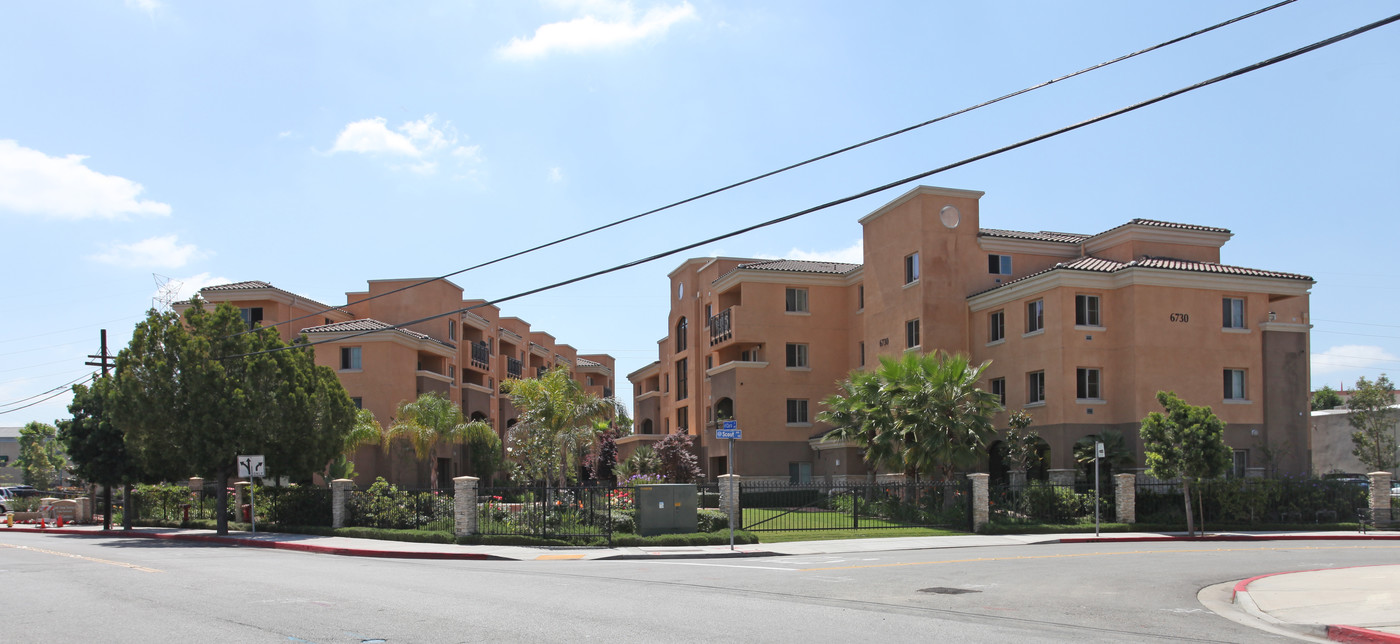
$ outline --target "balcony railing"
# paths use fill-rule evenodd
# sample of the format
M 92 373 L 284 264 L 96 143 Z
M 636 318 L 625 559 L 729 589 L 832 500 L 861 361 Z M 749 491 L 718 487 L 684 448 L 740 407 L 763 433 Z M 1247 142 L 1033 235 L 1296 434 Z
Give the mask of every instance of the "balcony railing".
M 710 343 L 712 346 L 723 342 L 732 338 L 733 332 L 731 322 L 731 308 L 728 308 L 709 318 L 707 322 L 710 334 Z
M 489 370 L 490 350 L 489 345 L 484 342 L 473 342 L 471 345 L 471 363 L 473 367 L 484 370 Z
M 523 361 L 512 357 L 507 357 L 507 377 L 514 379 L 521 379 L 523 374 Z

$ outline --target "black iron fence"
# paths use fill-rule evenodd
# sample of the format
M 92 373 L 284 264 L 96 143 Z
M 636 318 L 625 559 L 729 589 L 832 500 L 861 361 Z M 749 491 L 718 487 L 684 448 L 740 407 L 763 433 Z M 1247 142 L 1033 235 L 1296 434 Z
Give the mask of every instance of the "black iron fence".
M 414 530 L 453 531 L 455 522 L 454 490 L 450 488 L 442 489 L 401 489 L 380 479 L 366 490 L 351 491 L 347 506 L 347 526 L 387 529 L 410 529 Z
M 1040 481 L 1031 481 L 1020 485 L 994 485 L 989 487 L 989 522 L 996 524 L 1046 524 L 1073 525 L 1094 523 L 1095 517 L 1095 495 L 1092 485 L 1066 485 Z M 1112 488 L 1100 488 L 1098 508 L 1100 521 L 1115 521 L 1115 500 Z
M 769 531 L 866 530 L 912 528 L 939 528 L 969 531 L 971 520 L 971 494 L 969 481 L 913 483 L 844 483 L 838 484 L 747 481 L 740 483 L 739 499 L 742 513 L 739 528 L 758 532 Z
M 1206 480 L 1192 485 L 1192 511 L 1203 523 L 1241 526 L 1355 522 L 1357 510 L 1368 506 L 1366 486 L 1347 480 L 1283 477 L 1274 479 L 1259 478 Z M 1138 484 L 1136 496 L 1136 518 L 1139 523 L 1185 523 L 1184 494 L 1179 483 Z
M 582 541 L 598 538 L 610 540 L 614 532 L 635 532 L 631 525 L 631 489 L 607 486 L 578 487 L 485 487 L 478 490 L 478 533 L 485 535 L 515 535 Z

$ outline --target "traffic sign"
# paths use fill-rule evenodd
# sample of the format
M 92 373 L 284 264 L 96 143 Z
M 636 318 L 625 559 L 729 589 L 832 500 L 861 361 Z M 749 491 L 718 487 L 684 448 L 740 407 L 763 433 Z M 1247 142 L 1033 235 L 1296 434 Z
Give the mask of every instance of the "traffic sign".
M 716 439 L 723 439 L 734 440 L 742 438 L 742 430 L 736 429 L 721 429 L 716 431 Z
M 266 477 L 265 463 L 263 455 L 241 455 L 237 457 L 238 476 L 241 478 Z
M 722 429 L 727 430 L 738 430 L 737 420 L 722 420 Z

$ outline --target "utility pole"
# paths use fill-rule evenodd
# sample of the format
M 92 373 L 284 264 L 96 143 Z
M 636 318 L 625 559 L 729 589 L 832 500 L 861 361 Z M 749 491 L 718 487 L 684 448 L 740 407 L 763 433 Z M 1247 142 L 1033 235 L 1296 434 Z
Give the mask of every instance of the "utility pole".
M 108 376 L 110 369 L 114 367 L 114 357 L 109 354 L 107 342 L 107 330 L 103 328 L 100 332 L 100 352 L 96 355 L 90 354 L 86 357 L 96 359 L 96 362 L 92 361 L 86 362 L 85 365 L 101 367 L 103 377 Z M 112 530 L 111 518 L 112 514 L 112 492 L 110 484 L 104 484 L 104 519 L 103 530 Z M 124 512 L 124 523 L 128 530 L 130 525 L 126 518 L 130 516 L 128 512 Z M 124 498 L 130 498 L 130 489 Z

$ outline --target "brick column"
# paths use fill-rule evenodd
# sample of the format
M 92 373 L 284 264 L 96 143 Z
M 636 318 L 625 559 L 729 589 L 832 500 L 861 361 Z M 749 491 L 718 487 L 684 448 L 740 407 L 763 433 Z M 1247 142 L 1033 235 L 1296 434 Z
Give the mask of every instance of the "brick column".
M 474 534 L 478 532 L 478 497 L 477 492 L 479 480 L 477 477 L 464 476 L 453 478 L 454 488 L 454 501 L 455 535 L 460 537 Z
M 1130 473 L 1114 474 L 1115 488 L 1115 512 L 1116 522 L 1130 524 L 1135 523 L 1135 507 L 1136 475 Z
M 737 530 L 742 528 L 742 509 L 738 499 L 741 488 L 741 476 L 725 474 L 717 477 L 719 489 L 719 509 L 724 512 L 727 517 L 733 517 L 732 527 Z
M 975 532 L 989 522 L 989 473 L 973 473 L 966 476 L 972 481 L 972 531 Z
M 330 484 L 332 496 L 332 528 L 345 528 L 348 517 L 348 507 L 351 491 L 356 487 L 351 479 L 335 479 Z
M 1369 503 L 1376 525 L 1388 525 L 1393 519 L 1391 509 L 1391 499 L 1390 495 L 1392 476 L 1390 472 L 1381 471 L 1368 473 L 1370 493 Z

